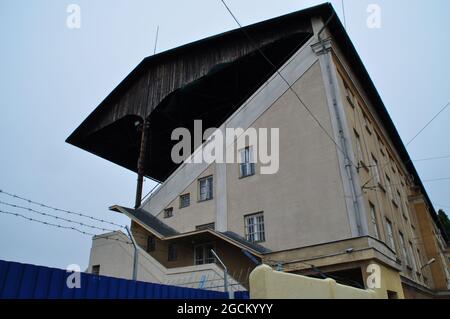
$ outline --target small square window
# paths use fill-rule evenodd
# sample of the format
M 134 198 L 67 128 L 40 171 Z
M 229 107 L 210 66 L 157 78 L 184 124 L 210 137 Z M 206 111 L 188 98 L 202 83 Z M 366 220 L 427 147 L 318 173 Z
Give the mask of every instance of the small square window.
M 180 196 L 180 208 L 184 208 L 190 206 L 190 193 L 186 193 L 188 194 L 184 194 Z
M 173 207 L 169 207 L 169 208 L 164 209 L 164 218 L 169 218 L 173 216 Z
M 214 230 L 215 228 L 215 223 L 213 222 L 214 223 L 210 223 L 196 226 L 196 230 L 201 230 L 210 229 Z

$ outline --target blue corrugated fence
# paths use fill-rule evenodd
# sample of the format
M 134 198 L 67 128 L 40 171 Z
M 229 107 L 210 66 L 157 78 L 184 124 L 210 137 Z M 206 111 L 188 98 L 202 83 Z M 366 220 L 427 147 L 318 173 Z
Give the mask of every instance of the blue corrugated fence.
M 124 279 L 102 276 L 85 273 L 80 273 L 81 279 L 81 288 L 68 288 L 66 283 L 68 275 L 72 274 L 64 270 L 21 263 L 4 261 L 0 260 L 0 299 L 58 299 L 228 299 L 228 295 L 222 292 L 173 286 L 128 280 Z M 235 292 L 235 299 L 249 299 L 248 292 Z

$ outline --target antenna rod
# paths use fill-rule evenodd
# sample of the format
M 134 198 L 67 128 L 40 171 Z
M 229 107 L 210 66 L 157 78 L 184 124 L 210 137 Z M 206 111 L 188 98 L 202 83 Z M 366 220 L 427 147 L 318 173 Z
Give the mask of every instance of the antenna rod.
M 159 24 L 157 27 L 155 40 L 154 49 L 154 54 L 156 54 L 157 45 L 159 33 Z

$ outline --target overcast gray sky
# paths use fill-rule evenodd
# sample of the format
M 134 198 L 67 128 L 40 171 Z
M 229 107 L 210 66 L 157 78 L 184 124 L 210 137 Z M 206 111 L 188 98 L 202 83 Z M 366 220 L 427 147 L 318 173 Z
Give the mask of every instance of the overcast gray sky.
M 218 0 L 164 1 L 132 0 L 52 0 L 0 0 L 0 165 L 0 189 L 51 205 L 126 224 L 128 219 L 108 211 L 108 206 L 115 204 L 133 206 L 136 178 L 134 173 L 65 143 L 65 139 L 135 66 L 145 57 L 153 53 L 156 26 L 160 26 L 158 52 L 235 28 L 235 23 Z M 381 95 L 405 143 L 450 100 L 449 18 L 450 4 L 449 0 L 344 0 L 348 31 Z M 85 268 L 88 262 L 91 238 L 71 231 L 58 229 L 0 214 L 0 259 L 60 267 L 76 262 Z M 323 1 L 261 0 L 246 1 L 228 0 L 228 4 L 243 24 L 249 24 L 318 4 Z M 433 122 L 408 148 L 413 159 L 450 155 L 450 108 Z M 423 180 L 450 176 L 450 159 L 416 162 L 416 166 Z M 450 210 L 450 180 L 425 184 L 432 201 Z M 382 11 L 382 25 L 380 29 L 370 29 L 366 27 L 367 7 L 370 3 L 380 4 Z M 71 2 L 81 7 L 81 29 L 70 29 L 66 27 L 67 7 Z M 341 0 L 331 2 L 342 18 Z M 20 202 L 0 194 L 0 200 L 19 204 Z M 0 209 L 21 212 L 1 205 Z M 153 185 L 147 180 L 146 191 Z M 36 218 L 43 216 L 22 212 Z

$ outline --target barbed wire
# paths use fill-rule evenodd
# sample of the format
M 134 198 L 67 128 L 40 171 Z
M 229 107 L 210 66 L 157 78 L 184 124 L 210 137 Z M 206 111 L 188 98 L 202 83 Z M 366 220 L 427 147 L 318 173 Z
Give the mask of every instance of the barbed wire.
M 9 215 L 21 218 L 26 220 L 29 221 L 42 224 L 46 226 L 55 227 L 55 228 L 71 230 L 87 236 L 95 236 L 99 237 L 103 239 L 112 240 L 125 243 L 128 244 L 132 244 L 131 242 L 122 240 L 117 238 L 111 238 L 111 237 L 116 235 L 113 235 L 105 236 L 96 234 L 81 230 L 79 228 L 71 226 L 67 226 L 59 224 L 44 221 L 33 218 L 22 214 L 8 211 L 4 210 L 0 210 L 0 214 Z
M 3 190 L 0 190 L 0 193 L 8 196 L 14 198 L 36 205 L 46 208 L 61 212 L 78 216 L 83 217 L 103 223 L 104 223 L 116 226 L 124 229 L 126 227 L 125 226 L 109 221 L 84 214 L 77 212 L 67 210 L 48 205 L 38 202 L 32 200 L 18 195 L 7 192 Z
M 43 216 L 51 217 L 53 218 L 71 223 L 77 224 L 81 226 L 99 230 L 104 231 L 115 231 L 111 229 L 108 229 L 96 226 L 69 219 L 55 215 L 35 210 L 29 207 L 13 204 L 6 202 L 4 202 L 0 200 L 0 204 L 15 208 L 16 208 L 39 214 Z

